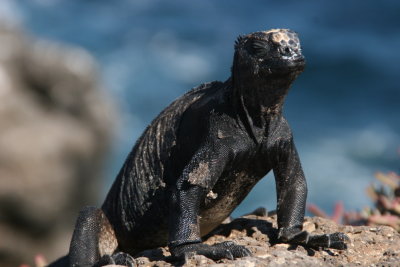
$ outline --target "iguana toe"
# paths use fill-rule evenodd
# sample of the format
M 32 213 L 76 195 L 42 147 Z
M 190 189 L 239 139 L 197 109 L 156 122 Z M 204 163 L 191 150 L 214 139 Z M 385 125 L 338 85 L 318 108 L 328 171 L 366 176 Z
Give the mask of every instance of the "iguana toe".
M 181 245 L 172 249 L 171 248 L 171 253 L 177 258 L 187 258 L 194 254 L 201 255 L 214 260 L 219 260 L 225 258 L 233 260 L 240 257 L 251 256 L 251 252 L 243 246 L 237 245 L 234 243 L 229 241 L 227 242 L 219 243 L 212 246 L 200 243 Z

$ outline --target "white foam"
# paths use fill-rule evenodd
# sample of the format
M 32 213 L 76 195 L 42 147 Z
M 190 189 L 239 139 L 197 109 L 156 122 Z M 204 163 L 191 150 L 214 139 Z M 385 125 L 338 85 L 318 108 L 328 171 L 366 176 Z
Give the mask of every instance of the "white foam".
M 205 78 L 213 72 L 213 68 L 210 62 L 212 58 L 210 54 L 204 50 L 201 49 L 193 44 L 183 43 L 171 32 L 165 31 L 161 31 L 154 35 L 150 43 L 150 51 L 159 63 L 159 67 L 162 71 L 175 80 L 181 82 L 192 83 Z
M 0 3 L 0 21 L 4 24 L 14 26 L 20 25 L 22 20 L 22 16 L 14 0 L 1 0 Z
M 385 167 L 385 161 L 392 162 L 396 156 L 396 147 L 400 146 L 399 137 L 396 133 L 387 127 L 382 125 L 371 125 L 362 129 L 345 131 L 339 135 L 333 135 L 318 139 L 311 144 L 300 144 L 304 150 L 300 152 L 303 165 L 309 184 L 309 202 L 318 203 L 332 204 L 338 201 L 343 201 L 347 209 L 359 209 L 371 203 L 365 192 L 366 187 L 374 180 L 374 173 L 378 171 L 384 171 Z

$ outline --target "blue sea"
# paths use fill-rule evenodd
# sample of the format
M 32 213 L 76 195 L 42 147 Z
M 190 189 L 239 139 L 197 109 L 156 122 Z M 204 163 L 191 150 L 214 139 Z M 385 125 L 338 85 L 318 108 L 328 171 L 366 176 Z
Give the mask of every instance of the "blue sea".
M 134 143 L 151 120 L 173 100 L 191 88 L 207 81 L 224 80 L 229 77 L 233 54 L 233 44 L 238 35 L 273 28 L 289 28 L 298 32 L 308 64 L 305 71 L 293 85 L 285 105 L 285 114 L 292 128 L 308 182 L 309 192 L 308 202 L 316 204 L 330 212 L 335 202 L 342 201 L 348 210 L 357 210 L 371 204 L 365 193 L 365 189 L 374 179 L 374 173 L 378 171 L 400 171 L 400 1 L 343 0 L 273 1 L 260 0 L 248 1 L 209 0 L 195 1 L 173 0 L 116 0 L 112 1 L 98 0 L 83 1 L 73 0 L 1 0 L 0 5 L 0 16 L 23 26 L 35 36 L 80 46 L 89 51 L 99 62 L 102 78 L 109 94 L 115 98 L 121 110 L 122 129 L 116 138 L 114 148 L 105 170 L 107 179 L 103 194 L 105 194 Z M 274 177 L 269 175 L 263 179 L 235 212 L 235 216 L 245 213 L 260 206 L 275 210 L 276 200 Z

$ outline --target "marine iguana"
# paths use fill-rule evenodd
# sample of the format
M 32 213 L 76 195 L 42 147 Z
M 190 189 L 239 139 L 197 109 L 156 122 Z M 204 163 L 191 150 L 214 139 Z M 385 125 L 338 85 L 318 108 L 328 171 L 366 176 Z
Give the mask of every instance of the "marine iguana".
M 193 89 L 176 100 L 160 113 L 147 128 L 131 151 L 109 192 L 101 209 L 90 207 L 83 209 L 79 214 L 70 247 L 69 255 L 58 261 L 74 266 L 100 266 L 109 263 L 134 264 L 132 255 L 146 249 L 168 245 L 173 256 L 182 257 L 189 253 L 197 253 L 213 259 L 242 257 L 252 255 L 248 249 L 230 242 L 226 242 L 210 246 L 202 243 L 202 237 L 219 225 L 242 201 L 257 182 L 273 169 L 275 177 L 277 194 L 278 238 L 281 242 L 314 247 L 345 249 L 348 237 L 342 233 L 312 235 L 302 230 L 307 192 L 307 185 L 289 125 L 282 113 L 284 99 L 293 81 L 303 71 L 305 64 L 297 34 L 289 29 L 274 29 L 241 36 L 236 41 L 231 77 L 224 82 L 210 82 Z

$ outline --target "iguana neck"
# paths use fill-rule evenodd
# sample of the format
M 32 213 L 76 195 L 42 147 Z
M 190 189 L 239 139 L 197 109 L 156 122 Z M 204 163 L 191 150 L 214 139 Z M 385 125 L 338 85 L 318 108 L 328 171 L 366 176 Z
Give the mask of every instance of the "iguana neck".
M 283 74 L 253 75 L 255 74 L 247 75 L 244 73 L 237 74 L 233 73 L 232 77 L 233 95 L 233 105 L 243 111 L 250 122 L 251 126 L 263 129 L 266 122 L 270 117 L 276 114 L 281 114 L 283 106 L 284 100 L 292 83 L 297 75 L 295 74 Z

